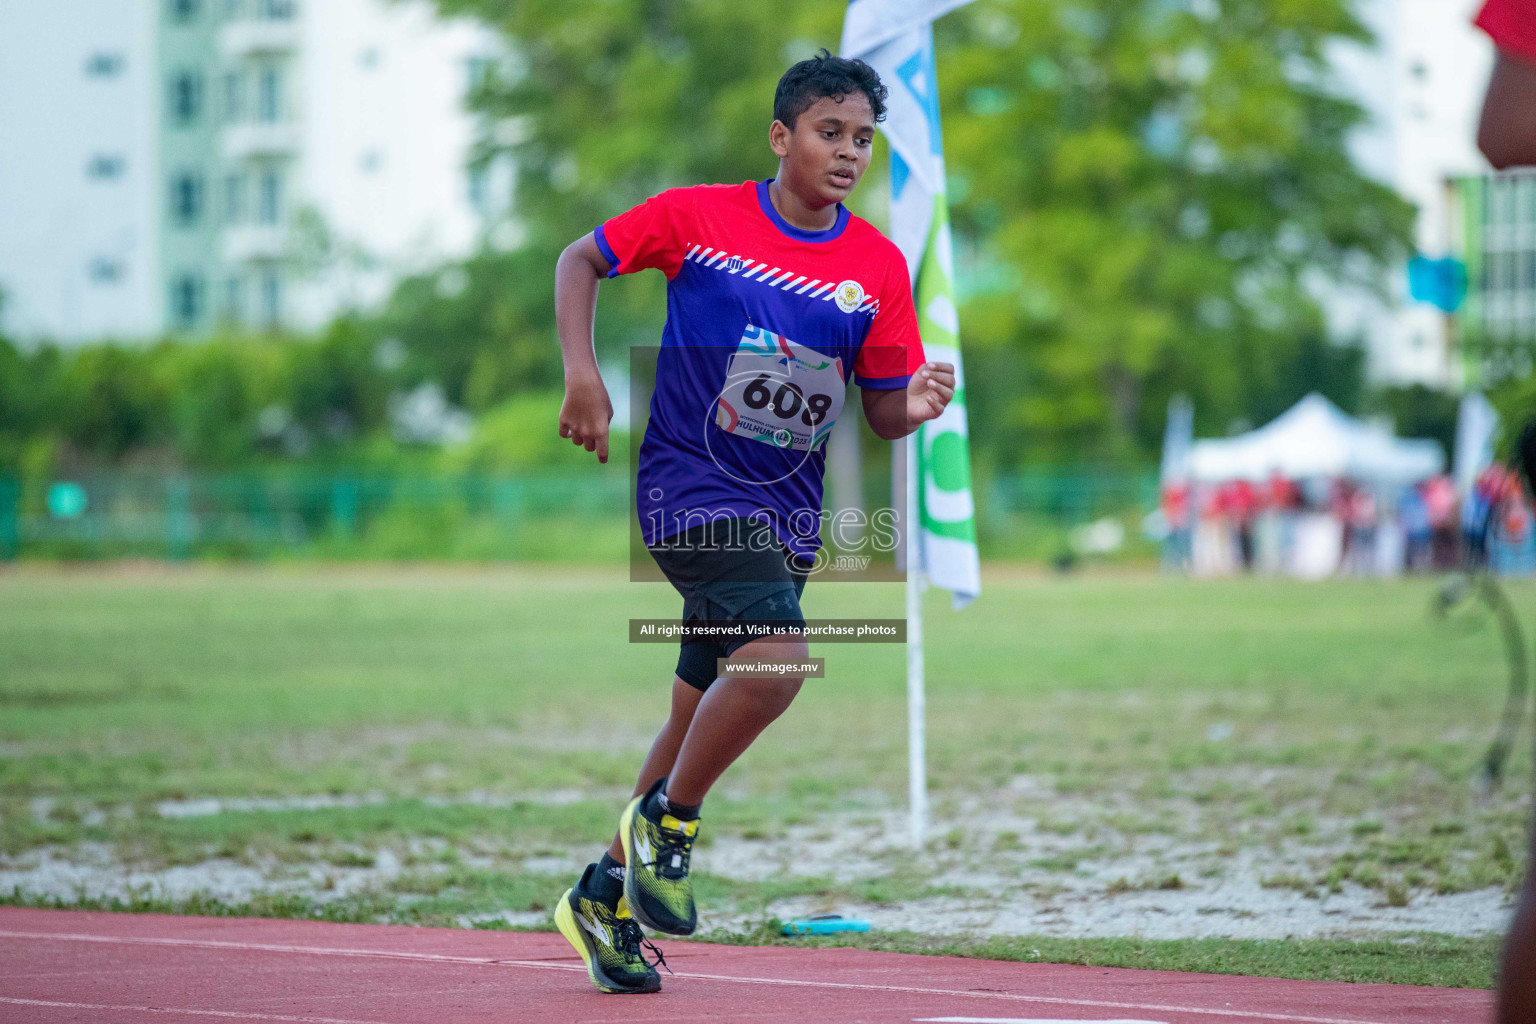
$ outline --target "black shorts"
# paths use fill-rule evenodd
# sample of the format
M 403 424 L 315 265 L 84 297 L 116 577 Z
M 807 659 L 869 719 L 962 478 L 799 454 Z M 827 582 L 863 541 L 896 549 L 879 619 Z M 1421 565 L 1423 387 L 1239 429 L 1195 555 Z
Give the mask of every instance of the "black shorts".
M 762 521 L 739 518 L 712 521 L 667 538 L 648 548 L 657 564 L 684 599 L 683 622 L 723 622 L 770 621 L 805 627 L 799 601 L 813 562 L 790 553 Z M 722 640 L 683 640 L 675 674 L 684 682 L 702 691 L 715 681 L 717 659 L 730 657 L 751 638 Z

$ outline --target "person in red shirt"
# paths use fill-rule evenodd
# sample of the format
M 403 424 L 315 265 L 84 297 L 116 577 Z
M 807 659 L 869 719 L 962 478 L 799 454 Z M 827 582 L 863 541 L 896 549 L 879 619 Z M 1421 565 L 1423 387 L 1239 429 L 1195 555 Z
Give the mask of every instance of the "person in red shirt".
M 1171 481 L 1162 488 L 1162 509 L 1169 531 L 1164 550 L 1164 568 L 1176 571 L 1186 571 L 1191 567 L 1192 555 L 1192 528 L 1191 503 L 1192 495 L 1189 483 L 1185 481 Z
M 1501 170 L 1515 166 L 1536 165 L 1536 0 L 1487 0 L 1475 23 L 1490 36 L 1497 49 L 1496 63 L 1485 98 L 1478 135 L 1478 146 L 1493 166 Z
M 1254 520 L 1258 510 L 1258 496 L 1252 483 L 1244 478 L 1232 482 L 1230 499 L 1231 503 L 1230 513 L 1235 524 L 1239 563 L 1243 572 L 1251 572 L 1254 566 Z
M 1297 513 L 1303 509 L 1303 499 L 1300 487 L 1296 482 L 1288 478 L 1278 469 L 1273 469 L 1265 489 L 1264 503 L 1273 524 L 1273 536 L 1274 554 L 1270 565 L 1283 572 L 1290 571 L 1295 545 L 1295 532 Z
M 1431 531 L 1431 569 L 1449 569 L 1455 565 L 1457 540 L 1454 520 L 1457 503 L 1454 487 L 1449 478 L 1443 475 L 1431 478 L 1421 485 L 1421 491 Z
M 1272 471 L 1267 483 L 1264 500 L 1268 508 L 1278 512 L 1291 512 L 1297 510 L 1301 504 L 1300 490 L 1296 484 L 1277 469 Z

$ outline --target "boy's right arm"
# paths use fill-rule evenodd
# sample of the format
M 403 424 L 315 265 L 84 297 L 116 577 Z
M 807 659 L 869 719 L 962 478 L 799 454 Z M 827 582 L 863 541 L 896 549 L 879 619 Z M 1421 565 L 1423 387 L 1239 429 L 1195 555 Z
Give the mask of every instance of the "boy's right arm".
M 1494 167 L 1499 170 L 1536 164 L 1536 63 L 1500 49 L 1484 100 L 1477 141 L 1480 149 Z
M 609 452 L 609 426 L 613 413 L 612 405 L 598 370 L 594 348 L 593 330 L 598 286 L 611 268 L 591 233 L 570 244 L 562 253 L 556 267 L 555 296 L 557 327 L 564 365 L 565 395 L 559 418 L 560 437 L 570 438 L 574 444 L 596 452 L 601 463 L 606 463 Z

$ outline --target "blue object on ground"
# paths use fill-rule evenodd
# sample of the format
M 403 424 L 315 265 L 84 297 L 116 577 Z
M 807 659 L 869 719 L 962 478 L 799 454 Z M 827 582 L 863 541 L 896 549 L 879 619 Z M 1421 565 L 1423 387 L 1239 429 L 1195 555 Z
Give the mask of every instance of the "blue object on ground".
M 816 915 L 809 918 L 795 919 L 783 924 L 782 933 L 786 935 L 803 934 L 827 934 L 839 932 L 866 932 L 870 930 L 870 922 L 859 919 L 845 918 L 840 915 L 830 914 L 826 915 Z

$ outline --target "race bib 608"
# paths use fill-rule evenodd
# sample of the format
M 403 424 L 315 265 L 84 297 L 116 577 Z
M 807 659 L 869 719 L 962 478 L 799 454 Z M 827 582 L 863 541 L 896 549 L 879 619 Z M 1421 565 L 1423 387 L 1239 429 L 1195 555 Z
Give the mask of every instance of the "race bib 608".
M 725 383 L 714 410 L 716 426 L 727 433 L 793 450 L 812 451 L 824 442 L 843 406 L 846 389 L 841 358 L 828 357 L 771 332 L 748 324 L 728 367 Z

